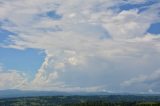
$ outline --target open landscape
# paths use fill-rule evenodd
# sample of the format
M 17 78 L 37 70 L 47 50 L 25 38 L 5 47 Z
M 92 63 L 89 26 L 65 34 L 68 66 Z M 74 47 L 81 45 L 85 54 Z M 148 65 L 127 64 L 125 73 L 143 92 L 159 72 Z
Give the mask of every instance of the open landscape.
M 98 92 L 64 92 L 44 91 L 30 91 L 12 90 L 4 90 L 0 91 L 0 106 L 160 106 L 160 94 L 140 94 L 118 93 Z
M 160 106 L 160 0 L 0 0 L 0 106 Z
M 24 97 L 14 98 L 4 99 L 0 99 L 0 106 L 160 106 L 160 96 L 144 96 L 126 95 L 110 95 L 104 96 L 105 95 L 101 96 L 52 96 L 34 97 Z

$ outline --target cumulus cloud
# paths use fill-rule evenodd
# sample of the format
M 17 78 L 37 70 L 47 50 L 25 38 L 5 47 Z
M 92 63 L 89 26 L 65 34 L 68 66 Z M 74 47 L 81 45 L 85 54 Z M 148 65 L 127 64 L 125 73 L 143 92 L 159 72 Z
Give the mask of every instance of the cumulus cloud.
M 1 91 L 3 89 L 25 89 L 25 88 L 27 84 L 27 80 L 25 74 L 19 72 L 15 70 L 6 70 L 2 67 L 0 67 L 0 87 Z
M 46 57 L 42 65 L 35 76 L 34 80 L 30 82 L 31 88 L 29 89 L 66 90 L 88 90 L 108 90 L 119 91 L 120 84 L 128 79 L 144 73 L 150 73 L 159 68 L 160 58 L 160 46 L 159 42 L 160 38 L 159 35 L 155 35 L 147 33 L 147 30 L 152 23 L 156 23 L 160 19 L 158 11 L 159 3 L 154 4 L 148 7 L 148 9 L 140 13 L 138 9 L 134 9 L 122 11 L 117 11 L 114 7 L 124 3 L 124 4 L 128 3 L 132 4 L 145 2 L 145 0 L 138 1 L 136 0 L 127 1 L 121 0 L 117 1 L 109 0 L 71 0 L 67 1 L 59 0 L 21 0 L 14 0 L 12 1 L 8 0 L 4 1 L 0 0 L 0 19 L 2 24 L 1 27 L 14 33 L 16 35 L 10 35 L 8 39 L 10 43 L 6 45 L 3 43 L 3 47 L 19 49 L 35 48 L 45 51 Z M 52 17 L 56 15 L 62 16 L 60 18 L 56 19 Z M 52 13 L 52 15 L 47 15 L 48 11 Z M 144 90 L 143 86 L 140 90 Z

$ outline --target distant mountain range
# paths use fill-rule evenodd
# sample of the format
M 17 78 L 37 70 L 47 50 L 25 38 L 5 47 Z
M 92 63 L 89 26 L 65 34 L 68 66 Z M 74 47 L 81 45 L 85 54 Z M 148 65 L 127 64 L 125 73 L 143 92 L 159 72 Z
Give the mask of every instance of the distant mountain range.
M 108 95 L 111 93 L 105 92 L 66 92 L 50 91 L 40 91 L 24 90 L 11 89 L 7 90 L 0 90 L 0 98 L 6 98 L 21 97 L 27 97 L 42 96 L 68 96 L 79 95 L 83 96 L 92 95 Z
M 26 90 L 9 89 L 10 90 L 0 90 L 0 98 L 8 98 L 23 97 L 28 97 L 43 96 L 72 96 L 76 95 L 85 96 L 100 95 L 149 95 L 147 94 L 139 94 L 123 93 L 116 93 L 100 92 L 66 92 L 50 91 L 36 91 L 28 90 L 24 91 Z M 156 95 L 160 95 L 160 94 L 153 94 Z
M 27 91 L 23 90 L 25 91 L 21 90 L 18 90 L 14 89 L 16 90 L 13 89 L 11 90 L 0 90 L 0 98 L 6 98 L 21 97 L 26 97 L 41 96 L 52 96 L 65 95 L 63 96 L 68 95 L 69 95 L 69 93 L 63 92 L 49 91 L 37 91 L 25 90 Z

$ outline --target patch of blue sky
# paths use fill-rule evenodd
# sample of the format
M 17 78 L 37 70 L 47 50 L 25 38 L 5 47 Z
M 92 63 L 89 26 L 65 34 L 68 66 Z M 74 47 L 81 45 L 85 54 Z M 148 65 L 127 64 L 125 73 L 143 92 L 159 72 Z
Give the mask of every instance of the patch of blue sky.
M 0 29 L 0 43 L 6 43 L 9 35 L 16 35 L 14 33 L 1 28 Z
M 4 68 L 8 70 L 9 69 L 17 70 L 22 72 L 26 73 L 26 75 L 30 78 L 28 79 L 33 79 L 37 71 L 40 67 L 44 60 L 45 56 L 45 55 L 42 51 L 34 49 L 19 50 L 15 49 L 7 48 L 0 48 L 0 62 L 4 67 Z
M 151 24 L 151 25 L 147 32 L 153 34 L 160 34 L 160 21 L 159 23 L 155 23 Z
M 59 14 L 55 11 L 50 11 L 46 13 L 47 16 L 54 20 L 60 20 L 62 17 L 63 16 Z
M 135 4 L 125 3 L 118 6 L 119 10 L 121 11 L 125 10 L 138 9 L 139 10 L 139 14 L 140 13 L 148 9 L 148 7 L 158 2 L 155 0 L 149 0 L 144 3 L 139 3 Z M 116 6 L 116 8 L 117 8 L 117 7 Z

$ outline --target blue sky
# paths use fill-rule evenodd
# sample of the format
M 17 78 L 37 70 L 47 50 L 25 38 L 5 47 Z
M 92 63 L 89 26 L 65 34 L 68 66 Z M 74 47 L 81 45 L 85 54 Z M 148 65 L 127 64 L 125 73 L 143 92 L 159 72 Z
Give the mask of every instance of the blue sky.
M 41 65 L 43 63 L 45 55 L 40 50 L 32 49 L 20 50 L 4 48 L 0 48 L 0 58 L 1 64 L 2 64 L 4 68 L 8 69 L 12 69 L 24 72 L 31 78 L 29 79 L 33 79 L 34 77 L 34 76 Z
M 8 37 L 8 35 L 13 34 L 13 33 L 8 31 L 1 28 L 0 31 L 1 38 L 0 41 L 4 43 L 5 43 Z
M 34 90 L 82 91 L 98 91 L 119 92 L 154 93 L 159 93 L 160 69 L 160 42 L 160 14 L 159 10 L 160 2 L 157 0 L 121 0 L 117 1 L 109 0 L 87 0 L 89 1 L 81 0 L 71 0 L 67 1 L 49 0 L 44 1 L 42 0 L 24 0 L 22 1 L 18 0 L 8 1 L 0 0 L 0 84 L 0 89 L 11 89 Z M 9 81 L 7 85 L 5 84 Z
M 155 23 L 151 24 L 151 25 L 147 31 L 148 32 L 154 34 L 160 34 L 160 29 L 159 31 L 160 25 L 160 23 Z
M 148 0 L 143 3 L 138 3 L 132 4 L 128 3 L 120 5 L 119 7 L 121 11 L 126 10 L 135 9 L 139 9 L 140 12 L 145 11 L 147 8 L 148 10 L 148 7 L 158 2 L 155 0 Z

